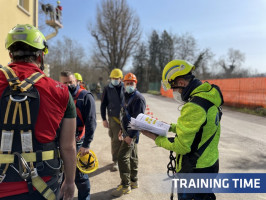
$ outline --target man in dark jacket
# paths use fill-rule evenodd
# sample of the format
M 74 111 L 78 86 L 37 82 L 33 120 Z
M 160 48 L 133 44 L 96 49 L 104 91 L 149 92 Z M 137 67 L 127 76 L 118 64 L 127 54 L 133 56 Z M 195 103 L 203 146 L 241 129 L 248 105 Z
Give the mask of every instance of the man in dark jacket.
M 120 112 L 123 95 L 123 91 L 124 89 L 123 84 L 121 81 L 122 77 L 123 79 L 123 74 L 121 70 L 117 68 L 116 68 L 111 71 L 110 75 L 111 81 L 104 89 L 102 97 L 101 106 L 101 116 L 103 121 L 103 125 L 104 127 L 109 129 L 109 135 L 111 139 L 111 149 L 113 164 L 112 171 L 117 171 L 118 169 L 117 158 L 118 160 L 118 153 L 121 143 L 118 138 L 118 134 L 120 130 L 120 122 L 119 120 L 120 116 Z M 108 120 L 107 122 L 106 115 L 106 110 L 107 108 Z
M 131 117 L 136 118 L 140 113 L 144 113 L 146 108 L 146 103 L 144 97 L 138 92 L 136 88 L 137 80 L 135 75 L 129 72 L 124 79 L 125 90 L 123 102 L 123 106 L 121 110 L 121 123 L 122 131 L 120 131 L 120 138 L 123 133 L 123 140 L 118 153 L 118 163 L 121 181 L 121 184 L 112 192 L 112 196 L 118 197 L 124 194 L 127 194 L 131 192 L 131 188 L 133 189 L 138 188 L 138 179 L 137 175 L 138 171 L 138 158 L 137 145 L 139 138 L 139 131 L 135 130 L 128 130 L 128 126 Z
M 76 134 L 76 146 L 77 150 L 80 154 L 81 157 L 89 153 L 90 142 L 91 143 L 93 139 L 94 132 L 96 128 L 96 114 L 95 103 L 93 95 L 85 89 L 81 89 L 77 82 L 77 81 L 73 73 L 69 71 L 61 71 L 60 81 L 68 86 L 70 92 L 74 100 L 76 106 L 77 116 L 76 121 L 77 125 Z M 76 175 L 75 182 L 78 189 L 78 199 L 82 199 L 89 200 L 90 198 L 90 184 L 89 180 L 88 175 L 80 172 L 77 167 L 76 171 Z

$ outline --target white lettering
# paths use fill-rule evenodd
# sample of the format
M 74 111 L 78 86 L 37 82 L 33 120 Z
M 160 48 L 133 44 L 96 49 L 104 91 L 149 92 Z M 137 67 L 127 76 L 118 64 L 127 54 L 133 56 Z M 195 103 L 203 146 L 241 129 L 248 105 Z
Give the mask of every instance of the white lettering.
M 223 179 L 222 184 L 223 184 L 223 188 L 229 188 L 229 182 L 228 181 L 230 180 L 226 179 Z
M 249 188 L 247 187 L 253 188 L 253 180 L 251 179 L 249 179 L 249 181 L 246 179 L 244 179 L 244 185 L 243 183 L 244 187 L 243 185 L 244 188 Z
M 254 188 L 260 188 L 260 179 L 254 179 Z
M 208 188 L 208 179 L 204 180 L 206 179 L 201 179 L 201 188 Z M 203 187 L 203 185 L 204 185 L 204 186 Z
M 238 188 L 237 187 L 238 184 L 236 183 L 240 180 L 238 179 L 232 179 L 233 182 L 234 180 L 234 188 Z
M 191 187 L 196 188 L 199 186 L 196 187 L 196 185 L 194 179 L 191 179 L 189 182 L 188 188 L 193 188 Z
M 187 187 L 187 180 L 185 179 L 181 179 L 180 182 L 180 188 L 188 188 Z M 183 187 L 183 186 L 184 186 L 185 187 Z
M 221 179 L 216 180 L 218 179 L 214 179 L 213 182 L 213 184 L 212 188 L 221 188 Z
M 174 188 L 177 188 L 177 181 L 178 183 L 179 179 L 172 179 L 173 182 L 174 180 Z

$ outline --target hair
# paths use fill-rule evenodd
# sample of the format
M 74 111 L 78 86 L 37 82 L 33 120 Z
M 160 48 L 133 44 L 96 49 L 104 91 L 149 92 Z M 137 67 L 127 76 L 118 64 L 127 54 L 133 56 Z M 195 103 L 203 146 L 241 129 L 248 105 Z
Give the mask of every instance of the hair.
M 42 55 L 42 50 L 38 49 L 26 44 L 27 43 L 21 42 L 17 42 L 13 44 L 8 48 L 8 49 L 11 54 L 12 58 L 12 62 L 27 62 L 31 63 L 36 62 L 39 55 Z
M 70 71 L 68 70 L 64 70 L 66 71 L 63 71 L 59 74 L 64 77 L 68 77 L 72 75 L 74 76 L 74 74 Z

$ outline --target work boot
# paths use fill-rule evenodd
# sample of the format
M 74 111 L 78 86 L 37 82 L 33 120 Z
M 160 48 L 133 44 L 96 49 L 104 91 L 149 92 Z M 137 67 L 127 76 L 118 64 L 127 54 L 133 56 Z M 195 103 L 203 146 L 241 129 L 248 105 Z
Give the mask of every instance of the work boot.
M 128 194 L 132 191 L 131 190 L 130 186 L 127 187 L 122 185 L 119 185 L 116 189 L 112 191 L 111 195 L 115 197 L 119 197 L 123 195 L 124 194 Z
M 132 180 L 131 183 L 131 189 L 135 189 L 139 187 L 138 181 L 133 182 Z
M 112 167 L 111 171 L 118 171 L 118 163 L 116 162 L 114 162 Z

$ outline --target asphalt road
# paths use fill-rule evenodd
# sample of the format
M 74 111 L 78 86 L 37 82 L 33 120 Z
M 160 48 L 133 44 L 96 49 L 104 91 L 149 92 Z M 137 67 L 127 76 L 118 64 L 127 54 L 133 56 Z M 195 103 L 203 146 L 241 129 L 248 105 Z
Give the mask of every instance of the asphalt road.
M 256 116 L 237 112 L 224 108 L 223 112 L 221 137 L 219 146 L 220 156 L 220 172 L 225 173 L 266 173 L 266 118 Z M 171 181 L 166 175 L 166 167 L 169 161 L 169 153 L 167 150 L 157 147 L 153 141 L 141 135 L 138 146 L 139 158 L 139 188 L 131 191 L 131 193 L 115 199 L 127 200 L 166 200 L 170 199 Z M 114 199 L 110 194 L 120 182 L 119 172 L 111 172 L 111 156 L 110 139 L 108 135 L 108 130 L 103 127 L 100 115 L 100 101 L 96 101 L 97 111 L 97 128 L 95 133 L 95 137 L 91 145 L 91 149 L 95 152 L 99 160 L 99 169 L 90 174 L 91 190 L 91 200 L 105 200 Z M 176 121 L 179 115 L 180 105 L 176 103 L 173 99 L 169 99 L 164 97 L 144 94 L 147 104 L 154 116 L 163 121 L 170 123 Z M 266 194 L 217 194 L 217 200 L 256 200 L 266 200 Z

